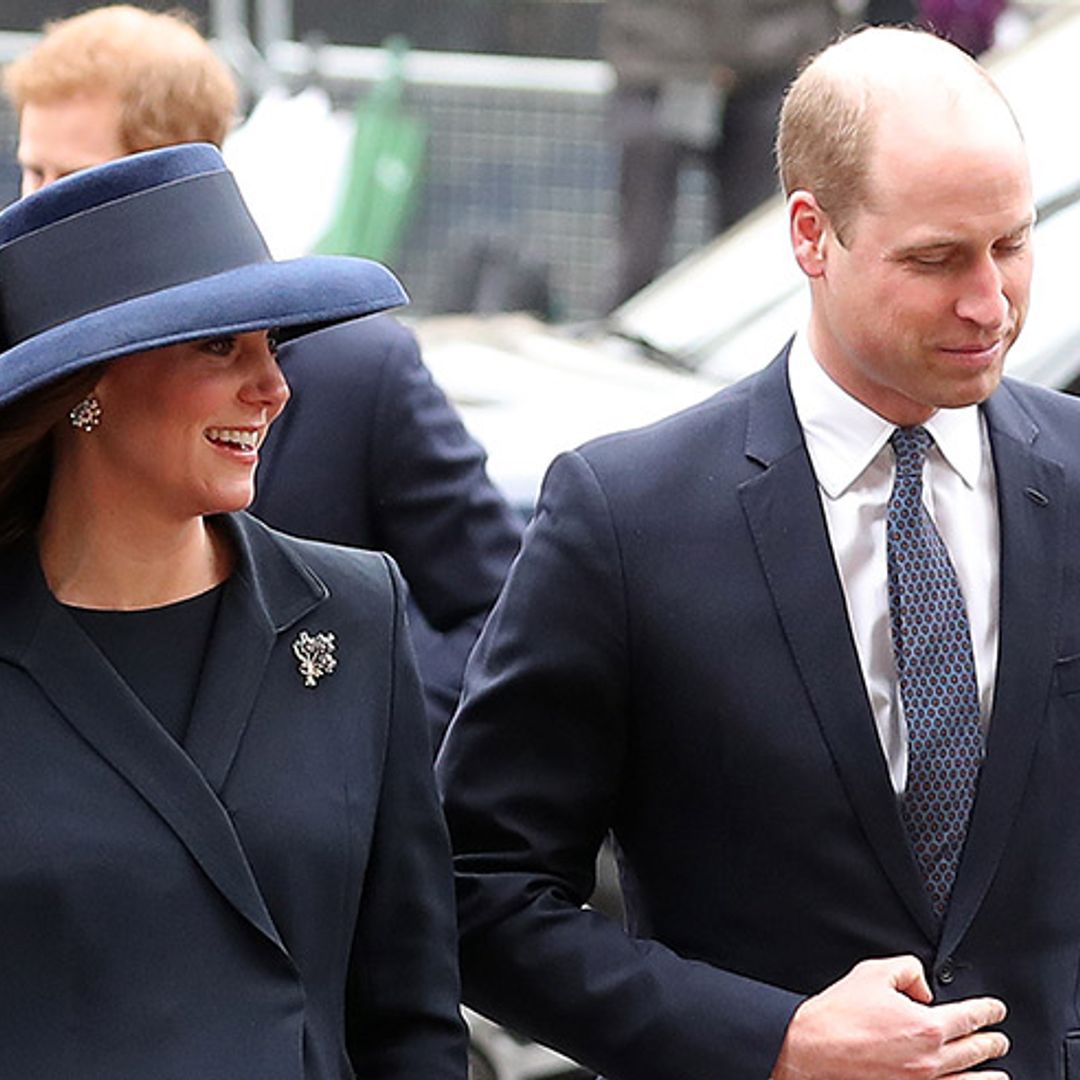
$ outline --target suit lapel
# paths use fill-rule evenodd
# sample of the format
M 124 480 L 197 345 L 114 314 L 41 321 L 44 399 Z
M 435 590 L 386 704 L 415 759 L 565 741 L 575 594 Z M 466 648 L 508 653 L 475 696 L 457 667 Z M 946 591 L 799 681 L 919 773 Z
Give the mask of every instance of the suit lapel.
M 939 936 L 897 809 L 864 687 L 816 485 L 787 386 L 785 356 L 761 375 L 750 400 L 747 453 L 763 470 L 740 486 L 743 506 L 785 634 L 842 781 L 883 868 L 931 941 Z M 958 879 L 940 936 L 940 952 L 952 951 L 970 924 L 998 868 L 1028 775 L 1050 687 L 1054 618 L 1063 567 L 1065 544 L 1064 474 L 1060 465 L 1035 453 L 1036 427 L 1005 384 L 985 406 L 995 464 L 1001 531 L 1000 657 L 987 752 Z
M 1064 473 L 1060 465 L 1040 456 L 1033 447 L 1039 430 L 1021 408 L 1006 383 L 985 406 L 994 457 L 1001 535 L 1001 563 L 999 664 L 986 754 L 965 848 L 943 932 L 941 950 L 951 951 L 969 926 L 997 869 L 1021 798 L 1044 717 L 1055 652 L 1053 614 L 1060 600 L 1066 536 Z
M 240 742 L 280 621 L 291 611 L 303 612 L 325 597 L 325 588 L 305 569 L 294 563 L 256 522 L 225 519 L 239 552 L 238 566 L 228 584 L 202 678 L 185 749 L 181 749 L 135 697 L 66 610 L 51 597 L 31 547 L 11 559 L 0 581 L 0 600 L 6 612 L 0 628 L 0 656 L 24 669 L 71 725 L 164 820 L 224 897 L 254 926 L 281 950 L 285 950 L 219 793 Z M 258 577 L 252 567 L 252 544 L 266 549 L 269 572 Z
M 932 940 L 937 934 L 935 922 L 904 832 L 862 676 L 817 487 L 788 388 L 785 353 L 762 374 L 754 387 L 749 405 L 747 456 L 763 469 L 740 486 L 740 496 L 772 598 L 824 738 L 850 800 L 883 869 L 917 922 Z

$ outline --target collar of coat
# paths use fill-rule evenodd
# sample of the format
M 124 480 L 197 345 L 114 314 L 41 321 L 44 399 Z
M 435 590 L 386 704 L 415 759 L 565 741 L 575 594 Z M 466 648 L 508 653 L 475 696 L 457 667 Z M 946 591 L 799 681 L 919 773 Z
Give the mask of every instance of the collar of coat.
M 247 513 L 222 515 L 215 520 L 222 524 L 234 546 L 236 561 L 230 584 L 248 595 L 252 615 L 268 632 L 281 633 L 329 596 L 328 588 L 301 558 L 296 543 L 289 541 Z M 42 620 L 52 609 L 61 607 L 48 590 L 33 543 L 25 542 L 0 555 L 0 610 L 4 613 L 0 623 L 0 657 L 18 664 L 38 635 Z

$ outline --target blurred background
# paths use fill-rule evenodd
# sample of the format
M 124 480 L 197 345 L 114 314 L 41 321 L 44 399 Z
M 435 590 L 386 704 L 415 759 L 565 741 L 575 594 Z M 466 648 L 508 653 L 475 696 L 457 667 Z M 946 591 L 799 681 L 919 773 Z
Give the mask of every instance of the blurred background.
M 269 209 L 262 223 L 279 255 L 293 254 L 326 220 L 297 222 L 269 208 L 295 206 L 294 194 L 316 187 L 335 193 L 347 155 L 352 115 L 392 66 L 381 44 L 396 35 L 410 50 L 403 62 L 407 76 L 395 116 L 383 123 L 391 140 L 406 117 L 421 126 L 422 147 L 403 147 L 399 181 L 415 184 L 381 215 L 393 217 L 391 241 L 382 252 L 408 282 L 416 314 L 497 306 L 529 307 L 552 319 L 583 319 L 603 314 L 613 254 L 616 171 L 615 149 L 605 136 L 605 99 L 613 81 L 609 68 L 599 60 L 599 0 L 246 0 L 196 0 L 185 4 L 236 70 L 244 86 L 249 111 L 270 92 L 264 144 L 250 153 L 266 158 L 259 206 Z M 0 13 L 0 63 L 18 52 L 43 22 L 90 6 L 58 0 L 3 0 Z M 681 178 L 672 262 L 707 239 L 702 169 L 689 167 Z M 0 113 L 0 204 L 17 196 L 13 118 Z M 328 104 L 343 122 L 335 126 L 321 110 Z M 152 2 L 141 6 L 163 9 L 178 5 Z

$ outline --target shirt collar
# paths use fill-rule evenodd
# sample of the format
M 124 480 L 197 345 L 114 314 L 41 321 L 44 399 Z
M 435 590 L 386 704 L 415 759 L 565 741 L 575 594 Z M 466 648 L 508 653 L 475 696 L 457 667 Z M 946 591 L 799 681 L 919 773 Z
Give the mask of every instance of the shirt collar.
M 789 355 L 788 370 L 790 389 L 816 477 L 829 498 L 838 498 L 857 480 L 880 452 L 896 427 L 849 394 L 830 378 L 814 357 L 805 334 L 795 336 Z M 983 463 L 983 442 L 982 423 L 977 405 L 953 409 L 940 409 L 923 424 L 931 434 L 944 459 L 970 489 L 976 485 Z

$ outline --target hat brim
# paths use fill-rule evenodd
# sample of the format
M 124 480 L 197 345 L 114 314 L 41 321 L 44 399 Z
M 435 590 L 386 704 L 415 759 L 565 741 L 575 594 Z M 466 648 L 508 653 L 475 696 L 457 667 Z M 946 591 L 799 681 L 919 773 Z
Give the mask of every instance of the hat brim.
M 286 261 L 257 263 L 129 299 L 87 314 L 40 333 L 0 354 L 0 406 L 86 367 L 131 354 L 205 338 L 262 329 L 319 326 L 389 310 L 407 303 L 409 297 L 390 270 L 373 261 L 342 256 L 310 256 Z

